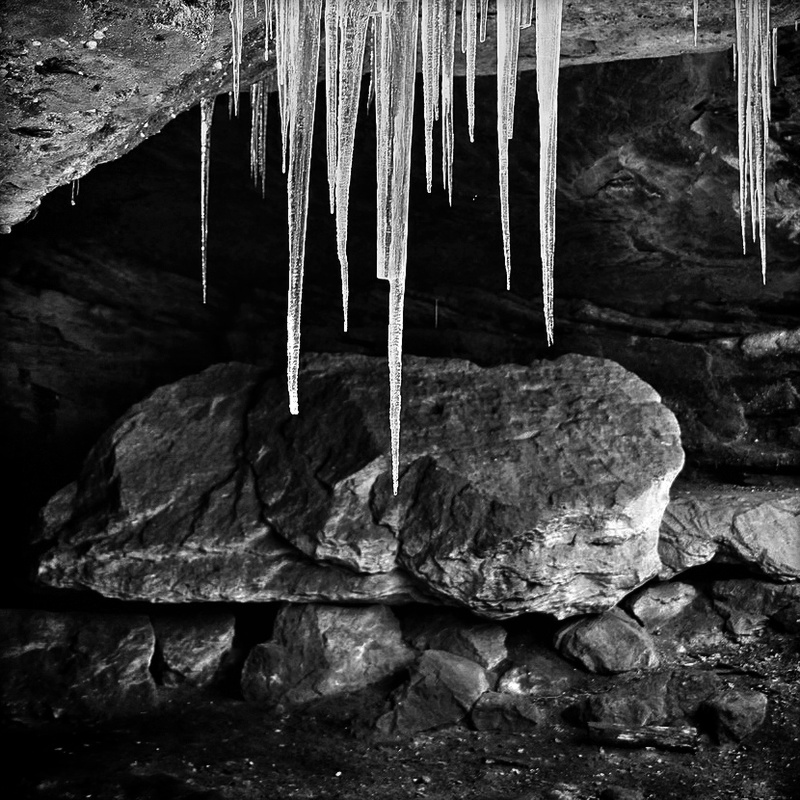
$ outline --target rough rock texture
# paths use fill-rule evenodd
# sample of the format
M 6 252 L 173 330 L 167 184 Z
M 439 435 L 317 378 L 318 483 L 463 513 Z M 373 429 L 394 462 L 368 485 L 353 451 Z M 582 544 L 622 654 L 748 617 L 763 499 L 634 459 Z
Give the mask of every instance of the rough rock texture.
M 684 611 L 699 597 L 699 589 L 689 584 L 676 581 L 656 584 L 648 587 L 626 602 L 626 606 L 632 615 L 651 633 L 657 631 Z
M 702 709 L 708 720 L 716 737 L 719 742 L 740 742 L 760 727 L 766 718 L 768 699 L 766 695 L 757 691 L 732 688 L 716 693 L 705 702 Z
M 491 688 L 486 671 L 475 662 L 443 651 L 429 650 L 423 653 L 412 669 L 409 681 L 395 693 L 392 699 L 392 709 L 376 720 L 376 730 L 383 735 L 408 734 L 457 723 L 464 719 L 481 696 Z
M 488 669 L 493 669 L 507 657 L 505 628 L 497 624 L 478 622 L 453 612 L 435 612 L 427 610 L 404 619 L 403 629 L 406 640 L 417 650 L 441 650 L 470 659 Z
M 248 657 L 243 670 L 242 687 L 246 699 L 286 708 L 321 698 L 347 693 L 376 683 L 403 670 L 414 661 L 414 653 L 402 641 L 399 623 L 387 606 L 342 607 L 310 605 L 286 605 L 277 615 L 273 640 L 265 645 L 257 645 Z
M 659 660 L 653 641 L 647 631 L 621 610 L 615 608 L 599 616 L 583 618 L 567 624 L 556 633 L 555 646 L 564 656 L 578 663 L 591 672 L 612 674 L 638 669 L 652 669 L 658 666 Z
M 150 621 L 146 616 L 18 610 L 2 610 L 0 614 L 0 710 L 3 715 L 17 717 L 58 718 L 64 716 L 104 716 L 137 712 L 154 704 L 156 700 L 155 685 L 149 672 L 155 641 Z
M 235 619 L 231 614 L 207 614 L 174 612 L 167 614 L 158 614 L 151 617 L 157 644 L 162 660 L 162 680 L 166 683 L 187 681 L 199 685 L 207 684 L 213 680 L 225 657 L 230 651 L 233 643 Z
M 711 590 L 715 608 L 725 621 L 726 630 L 738 636 L 754 635 L 772 624 L 780 629 L 791 629 L 793 621 L 800 617 L 800 583 L 780 584 L 748 579 L 738 580 L 717 581 L 712 585 Z
M 503 731 L 510 733 L 521 733 L 530 730 L 545 721 L 545 714 L 529 698 L 498 692 L 489 691 L 483 694 L 473 706 L 470 715 L 470 722 L 475 729 L 480 731 L 489 730 Z
M 501 693 L 514 696 L 527 697 L 546 696 L 559 694 L 569 688 L 575 676 L 568 674 L 561 674 L 566 670 L 559 670 L 558 665 L 554 666 L 553 661 L 542 658 L 536 663 L 515 666 L 503 673 L 499 680 L 497 690 Z
M 270 436 L 260 428 L 249 429 L 248 412 L 264 379 L 261 370 L 243 365 L 218 366 L 157 391 L 147 400 L 131 409 L 91 452 L 79 481 L 60 492 L 43 512 L 42 542 L 59 541 L 41 562 L 40 579 L 54 586 L 90 587 L 111 597 L 182 602 L 193 600 L 372 600 L 399 601 L 421 597 L 406 577 L 395 571 L 373 576 L 317 564 L 285 542 L 267 516 L 254 471 L 242 449 L 273 445 L 273 459 L 282 445 L 252 437 Z M 272 381 L 265 408 L 255 411 L 260 416 L 278 415 L 278 381 Z M 322 485 L 317 487 L 318 502 L 327 499 Z M 300 497 L 295 510 L 303 510 L 306 498 Z M 304 473 L 294 476 L 296 485 L 306 477 Z M 320 506 L 307 508 L 310 517 Z
M 719 688 L 720 680 L 713 672 L 695 672 L 679 669 L 650 674 L 613 686 L 607 691 L 589 696 L 581 705 L 581 716 L 584 721 L 626 725 L 632 727 L 648 725 L 675 725 L 694 724 L 702 706 Z
M 659 551 L 667 576 L 713 560 L 745 564 L 768 578 L 787 581 L 800 579 L 800 493 L 795 490 L 777 491 L 743 491 L 709 488 L 675 493 L 665 514 L 661 527 Z
M 358 356 L 318 356 L 307 359 L 300 386 L 302 415 L 292 418 L 286 409 L 284 382 L 243 365 L 218 366 L 162 389 L 130 410 L 100 441 L 86 461 L 79 481 L 56 495 L 43 512 L 40 541 L 51 546 L 40 560 L 39 579 L 55 587 L 89 587 L 111 596 L 165 601 L 222 599 L 353 600 L 412 599 L 428 592 L 492 618 L 536 610 L 561 616 L 607 608 L 632 587 L 658 571 L 657 533 L 670 485 L 683 462 L 677 423 L 650 387 L 611 362 L 572 356 L 527 367 L 479 368 L 465 362 L 408 359 L 405 368 L 404 434 L 400 488 L 396 498 L 391 495 L 387 458 L 385 362 Z M 413 584 L 394 568 L 398 562 L 415 579 Z
M 131 149 L 143 139 L 158 132 L 176 113 L 197 103 L 199 98 L 230 90 L 230 29 L 226 12 L 211 3 L 176 0 L 108 0 L 98 7 L 73 0 L 23 2 L 17 0 L 4 3 L 0 41 L 7 79 L 0 112 L 8 127 L 0 154 L 4 169 L 0 224 L 7 227 L 25 219 L 46 192 Z M 682 5 L 666 6 L 656 0 L 614 0 L 613 4 L 571 3 L 565 9 L 561 60 L 566 64 L 673 54 L 693 49 L 691 20 Z M 259 21 L 246 4 L 242 87 L 264 75 L 274 81 L 274 53 L 267 63 L 263 57 L 263 9 L 258 6 Z M 700 44 L 701 48 L 728 47 L 733 25 L 733 9 L 723 0 L 710 0 L 704 4 Z M 479 47 L 479 73 L 491 73 L 495 68 L 496 40 L 492 15 L 486 43 Z M 521 31 L 520 70 L 535 68 L 535 51 L 533 28 Z M 772 24 L 787 24 L 794 20 L 788 0 L 773 0 Z M 463 72 L 464 58 L 456 47 L 456 69 Z

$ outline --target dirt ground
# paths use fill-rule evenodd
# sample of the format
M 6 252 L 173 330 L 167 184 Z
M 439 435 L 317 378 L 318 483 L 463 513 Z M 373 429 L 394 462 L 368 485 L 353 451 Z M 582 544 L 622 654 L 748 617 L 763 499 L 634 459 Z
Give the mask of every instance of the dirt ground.
M 282 717 L 230 697 L 194 694 L 164 688 L 161 710 L 122 720 L 78 724 L 59 721 L 36 725 L 17 723 L 6 725 L 8 765 L 4 783 L 12 787 L 6 798 L 48 800 L 87 798 L 106 800 L 265 800 L 289 798 L 352 800 L 399 800 L 404 797 L 437 800 L 592 800 L 596 798 L 679 800 L 686 798 L 752 800 L 795 800 L 800 797 L 800 642 L 797 637 L 766 635 L 699 659 L 697 669 L 713 669 L 725 681 L 767 693 L 769 704 L 766 724 L 741 744 L 719 746 L 706 738 L 696 753 L 678 753 L 649 748 L 629 750 L 599 746 L 589 741 L 585 730 L 565 724 L 521 734 L 474 731 L 464 727 L 435 730 L 397 741 L 378 741 L 364 733 L 364 722 L 381 702 L 376 693 L 340 699 Z

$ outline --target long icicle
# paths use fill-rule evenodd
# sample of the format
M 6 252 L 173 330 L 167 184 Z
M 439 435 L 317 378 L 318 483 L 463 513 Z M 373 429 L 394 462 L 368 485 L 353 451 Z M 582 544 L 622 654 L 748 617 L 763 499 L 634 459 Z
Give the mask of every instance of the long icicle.
M 736 71 L 739 126 L 740 210 L 743 252 L 746 252 L 747 210 L 749 204 L 751 236 L 754 242 L 758 240 L 760 248 L 762 280 L 766 281 L 766 152 L 769 133 L 770 105 L 771 38 L 769 1 L 765 0 L 735 0 L 736 22 Z
M 440 80 L 442 39 L 440 25 L 440 6 L 449 2 L 449 0 L 422 0 L 422 54 L 423 98 L 425 133 L 426 178 L 428 194 L 432 189 L 433 153 L 433 128 L 434 118 L 438 119 L 439 111 Z
M 509 195 L 508 157 L 508 143 L 513 135 L 513 118 L 516 87 L 520 20 L 519 16 L 520 6 L 518 2 L 512 0 L 505 2 L 499 2 L 497 8 L 497 122 L 499 183 L 504 262 L 506 273 L 506 288 L 510 290 L 511 270 Z
M 250 85 L 251 108 L 250 166 L 251 170 L 251 178 L 256 188 L 260 191 L 262 198 L 266 197 L 266 143 L 268 106 L 269 94 L 265 79 Z
M 543 308 L 548 346 L 553 343 L 554 329 L 554 282 L 553 278 L 555 241 L 558 92 L 563 0 L 536 0 L 536 74 L 539 105 L 540 156 L 539 175 L 539 217 L 543 291 Z
M 231 0 L 231 8 L 229 14 L 231 29 L 232 57 L 231 61 L 232 67 L 232 88 L 233 114 L 238 116 L 239 106 L 240 76 L 243 40 L 243 30 L 244 0 Z
M 440 49 L 441 55 L 441 110 L 442 132 L 442 174 L 444 187 L 448 194 L 448 202 L 452 207 L 453 179 L 454 137 L 453 120 L 453 71 L 456 29 L 456 15 L 455 0 L 446 0 L 439 5 L 439 25 L 441 41 Z
M 378 177 L 378 192 L 386 191 L 385 201 L 381 204 L 385 210 L 385 218 L 378 223 L 385 230 L 378 236 L 378 259 L 385 258 L 390 287 L 389 302 L 388 356 L 390 391 L 390 424 L 393 492 L 397 493 L 399 478 L 403 321 L 407 250 L 408 214 L 413 113 L 416 67 L 419 0 L 380 0 L 381 13 L 374 19 L 378 28 L 376 62 L 382 65 L 376 81 L 376 106 L 386 109 L 391 102 L 391 114 L 379 113 L 379 123 L 387 127 L 381 139 L 388 144 L 391 157 L 383 160 L 384 178 Z
M 470 142 L 474 142 L 475 108 L 476 47 L 477 43 L 477 0 L 463 0 L 461 17 L 462 25 L 462 52 L 466 54 L 466 87 L 468 126 Z
M 289 279 L 287 329 L 287 372 L 290 414 L 297 414 L 299 410 L 298 387 L 300 344 L 300 332 L 304 263 L 310 169 L 320 45 L 320 26 L 323 0 L 278 0 L 277 6 L 285 17 L 283 51 L 288 56 L 287 85 L 287 109 L 289 116 L 289 159 L 287 183 L 289 243 Z
M 337 106 L 337 165 L 335 175 L 335 189 L 337 248 L 341 275 L 344 330 L 348 330 L 349 281 L 348 274 L 347 241 L 350 185 L 362 74 L 370 14 L 374 6 L 374 0 L 349 0 L 341 4 L 338 17 L 339 33 L 338 76 L 339 84 Z
M 288 157 L 289 135 L 289 119 L 290 115 L 287 100 L 287 87 L 289 80 L 289 73 L 290 55 L 287 51 L 289 40 L 287 29 L 287 22 L 288 6 L 284 0 L 274 0 L 274 31 L 276 55 L 276 80 L 278 92 L 279 113 L 281 120 L 282 161 L 282 171 L 286 174 Z
M 328 177 L 330 211 L 333 215 L 335 208 L 335 179 L 338 158 L 337 145 L 338 52 L 339 4 L 347 0 L 325 0 L 324 18 L 325 32 L 326 110 L 327 170 Z
M 201 260 L 202 282 L 202 301 L 204 305 L 207 301 L 207 252 L 208 230 L 208 213 L 210 162 L 211 129 L 214 105 L 214 97 L 210 98 L 202 98 L 200 102 L 200 139 L 201 161 Z

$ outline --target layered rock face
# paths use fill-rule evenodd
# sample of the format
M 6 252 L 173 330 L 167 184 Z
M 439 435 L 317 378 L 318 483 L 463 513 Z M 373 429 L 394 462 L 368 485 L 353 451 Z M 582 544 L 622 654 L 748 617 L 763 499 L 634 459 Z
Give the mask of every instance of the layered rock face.
M 39 579 L 52 586 L 91 588 L 112 597 L 180 602 L 192 600 L 421 601 L 464 605 L 484 617 L 502 618 L 536 610 L 562 617 L 607 609 L 631 589 L 659 571 L 658 532 L 670 486 L 684 462 L 677 422 L 648 385 L 610 361 L 573 356 L 529 366 L 482 369 L 465 362 L 407 358 L 400 488 L 393 497 L 389 475 L 385 361 L 363 357 L 317 356 L 309 359 L 301 378 L 301 416 L 287 414 L 284 381 L 243 365 L 219 366 L 161 389 L 122 418 L 94 448 L 77 483 L 57 494 L 44 510 L 40 542 L 49 548 L 39 563 Z

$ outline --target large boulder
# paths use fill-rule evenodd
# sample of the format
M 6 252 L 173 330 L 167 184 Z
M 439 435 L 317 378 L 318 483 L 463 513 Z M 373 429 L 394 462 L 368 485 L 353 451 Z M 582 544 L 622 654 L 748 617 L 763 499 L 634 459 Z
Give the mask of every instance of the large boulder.
M 199 600 L 380 601 L 426 600 L 465 605 L 485 617 L 504 618 L 532 610 L 564 616 L 604 610 L 660 569 L 656 540 L 670 485 L 684 462 L 677 422 L 649 386 L 611 361 L 569 355 L 554 361 L 486 369 L 458 360 L 406 359 L 401 478 L 396 498 L 390 487 L 385 360 L 356 356 L 316 356 L 308 358 L 300 380 L 301 415 L 288 414 L 283 379 L 243 365 L 222 365 L 160 389 L 121 418 L 93 449 L 78 481 L 55 496 L 44 510 L 39 542 L 49 546 L 39 562 L 39 579 L 52 586 L 93 589 L 110 596 L 175 602 Z
M 747 490 L 719 487 L 684 489 L 675 494 L 666 511 L 661 527 L 659 550 L 664 566 L 663 574 L 668 577 L 713 560 L 746 565 L 771 580 L 794 581 L 800 579 L 800 492 L 793 490 Z
M 136 713 L 156 702 L 156 689 L 149 670 L 155 647 L 155 637 L 148 617 L 139 615 L 58 612 L 26 610 L 1 610 L 0 615 L 0 712 L 13 717 L 57 718 L 64 716 L 91 716 Z
M 242 678 L 243 693 L 246 699 L 273 706 L 287 708 L 321 698 L 352 692 L 378 682 L 401 671 L 413 662 L 415 653 L 403 643 L 399 622 L 388 607 L 379 605 L 356 607 L 288 604 L 277 615 L 272 641 L 255 647 L 245 663 Z

